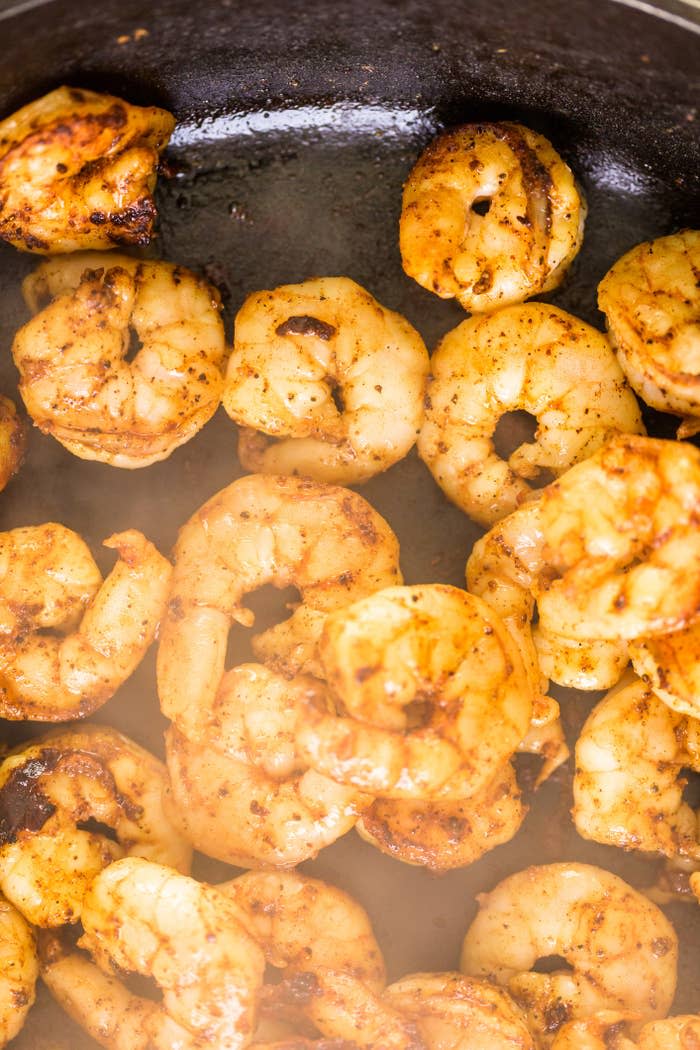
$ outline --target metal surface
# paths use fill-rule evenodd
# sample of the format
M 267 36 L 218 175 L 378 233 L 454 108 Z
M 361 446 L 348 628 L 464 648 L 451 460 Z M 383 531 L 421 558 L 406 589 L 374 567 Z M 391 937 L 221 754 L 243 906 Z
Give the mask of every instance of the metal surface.
M 548 135 L 578 175 L 589 201 L 589 216 L 583 249 L 564 287 L 548 298 L 598 326 L 594 288 L 611 263 L 636 242 L 700 223 L 699 11 L 692 5 L 669 1 L 658 15 L 649 4 L 597 0 L 451 3 L 429 2 L 326 3 L 321 1 L 197 4 L 176 0 L 146 6 L 139 0 L 109 0 L 96 7 L 56 0 L 42 6 L 0 4 L 5 59 L 0 68 L 0 112 L 4 114 L 62 82 L 112 91 L 132 101 L 165 105 L 179 121 L 170 152 L 176 175 L 159 183 L 160 235 L 149 252 L 205 272 L 223 293 L 228 327 L 247 292 L 316 275 L 347 274 L 416 325 L 429 345 L 464 317 L 458 306 L 434 298 L 403 275 L 396 241 L 402 182 L 422 147 L 441 127 L 474 118 L 515 118 Z M 531 811 L 517 837 L 469 868 L 438 878 L 383 857 L 352 833 L 303 868 L 345 887 L 367 907 L 386 955 L 391 979 L 415 970 L 455 969 L 462 937 L 476 909 L 474 894 L 528 863 L 577 858 L 599 863 L 643 886 L 652 879 L 654 863 L 580 840 L 571 826 L 570 765 L 531 800 Z M 25 468 L 0 498 L 0 529 L 58 519 L 83 534 L 106 568 L 98 543 L 113 531 L 135 525 L 167 552 L 183 522 L 205 499 L 239 474 L 234 426 L 221 410 L 197 437 L 160 464 L 132 473 L 75 459 L 57 443 L 33 430 Z M 402 565 L 407 582 L 445 581 L 462 585 L 465 559 L 479 529 L 445 501 L 424 466 L 413 455 L 361 491 L 395 528 L 402 542 Z M 164 722 L 158 711 L 152 656 L 97 716 L 161 753 Z M 9 354 L 13 331 L 26 318 L 18 283 L 36 260 L 1 246 L 0 390 L 16 397 L 17 376 Z M 700 1010 L 700 908 L 681 904 L 669 909 L 683 944 L 676 1011 Z M 43 996 L 15 1044 L 19 1050 L 80 1049 L 91 1045 Z M 560 693 L 570 741 L 596 697 Z M 201 858 L 195 872 L 209 879 L 229 877 L 232 870 Z M 26 736 L 28 727 L 3 724 L 4 735 L 13 742 Z M 650 422 L 656 433 L 670 433 L 667 422 L 657 416 Z M 238 640 L 240 658 L 247 655 L 242 633 Z

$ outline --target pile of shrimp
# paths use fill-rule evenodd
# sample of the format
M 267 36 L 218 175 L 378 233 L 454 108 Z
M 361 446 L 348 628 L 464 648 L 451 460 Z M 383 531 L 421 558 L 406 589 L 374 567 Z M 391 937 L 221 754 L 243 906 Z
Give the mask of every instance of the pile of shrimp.
M 607 335 L 553 305 L 525 301 L 559 287 L 581 246 L 587 207 L 572 172 L 544 136 L 513 122 L 468 124 L 442 134 L 419 159 L 404 185 L 399 247 L 405 273 L 441 298 L 454 298 L 471 315 L 441 339 L 431 356 L 414 326 L 347 277 L 326 276 L 249 294 L 235 319 L 232 348 L 226 345 L 219 292 L 178 264 L 117 254 L 115 246 L 147 245 L 153 235 L 155 170 L 175 124 L 170 113 L 63 86 L 0 123 L 0 239 L 48 257 L 22 283 L 30 318 L 11 345 L 24 407 L 36 426 L 78 457 L 126 469 L 149 467 L 197 435 L 221 404 L 238 428 L 238 460 L 247 473 L 212 496 L 181 526 L 170 562 L 134 527 L 105 539 L 119 560 L 104 580 L 82 537 L 60 523 L 30 524 L 0 534 L 0 716 L 17 721 L 74 722 L 15 747 L 0 760 L 0 1047 L 15 1037 L 34 1001 L 37 978 L 94 1042 L 110 1050 L 629 1050 L 700 1046 L 700 1015 L 672 1016 L 679 938 L 659 907 L 610 871 L 569 860 L 513 872 L 485 894 L 464 939 L 459 969 L 405 974 L 391 984 L 369 915 L 339 887 L 295 870 L 351 830 L 392 859 L 438 872 L 467 866 L 516 836 L 529 809 L 515 770 L 519 753 L 539 756 L 538 787 L 570 753 L 549 683 L 607 693 L 590 713 L 575 744 L 572 818 L 581 837 L 665 859 L 688 900 L 700 895 L 700 816 L 684 798 L 685 770 L 700 770 L 700 451 L 688 444 L 647 438 L 636 396 L 681 418 L 680 438 L 699 429 L 698 363 L 700 231 L 686 231 L 634 247 L 613 265 L 598 287 Z M 404 585 L 394 530 L 366 499 L 350 489 L 395 466 L 414 447 L 449 500 L 487 531 L 472 549 L 464 588 L 432 581 Z M 157 637 L 157 698 L 166 721 L 164 762 L 110 726 L 79 722 L 114 697 Z M 0 396 L 0 489 L 16 474 L 28 449 L 25 422 L 9 399 Z M 256 623 L 246 596 L 269 587 L 296 590 L 286 618 L 253 634 L 245 657 L 237 629 Z M 213 886 L 190 875 L 193 850 L 247 872 Z M 535 433 L 502 457 L 499 431 L 513 411 L 533 416 Z M 150 979 L 156 994 L 138 995 L 129 975 Z

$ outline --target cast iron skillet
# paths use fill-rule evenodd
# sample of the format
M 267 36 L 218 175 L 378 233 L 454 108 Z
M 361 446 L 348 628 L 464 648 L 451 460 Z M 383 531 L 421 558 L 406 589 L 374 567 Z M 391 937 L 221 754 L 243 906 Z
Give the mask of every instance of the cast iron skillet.
M 214 2 L 106 0 L 89 8 L 76 0 L 0 5 L 0 115 L 63 83 L 111 91 L 134 102 L 164 105 L 179 120 L 169 153 L 174 175 L 159 182 L 160 236 L 148 252 L 202 270 L 222 290 L 228 326 L 247 292 L 316 275 L 348 274 L 419 327 L 429 346 L 464 317 L 460 308 L 426 293 L 402 274 L 396 241 L 402 182 L 422 147 L 443 127 L 480 118 L 519 120 L 548 135 L 575 171 L 589 200 L 589 216 L 583 250 L 566 285 L 549 298 L 594 324 L 603 322 L 595 307 L 595 285 L 612 262 L 634 243 L 700 223 L 700 90 L 700 6 L 697 1 L 519 0 L 408 0 Z M 539 792 L 518 836 L 471 867 L 437 878 L 384 857 L 352 833 L 303 868 L 350 890 L 369 910 L 393 980 L 410 971 L 456 968 L 461 937 L 476 911 L 475 894 L 529 863 L 579 859 L 601 864 L 641 887 L 653 880 L 654 863 L 581 841 L 571 827 L 570 765 Z M 54 441 L 32 431 L 26 465 L 0 499 L 0 529 L 58 519 L 83 534 L 98 555 L 103 537 L 131 525 L 141 529 L 167 552 L 179 526 L 206 498 L 239 475 L 234 427 L 221 411 L 197 438 L 154 467 L 130 472 L 76 460 Z M 479 529 L 445 501 L 420 461 L 413 455 L 361 490 L 399 533 L 406 582 L 463 582 L 464 563 Z M 161 754 L 164 721 L 158 712 L 152 657 L 97 715 Z M 27 318 L 17 288 L 36 260 L 1 245 L 0 389 L 16 396 L 16 374 L 9 353 L 13 331 Z M 700 1010 L 700 909 L 688 904 L 668 908 L 682 938 L 676 1012 Z M 21 1050 L 93 1047 L 42 992 L 16 1045 Z M 559 691 L 571 740 L 596 697 Z M 262 622 L 280 614 L 285 596 L 263 592 L 257 601 Z M 232 876 L 231 868 L 199 857 L 194 872 L 213 881 Z M 45 727 L 3 724 L 3 737 L 14 743 Z M 671 435 L 670 421 L 658 415 L 648 421 L 655 434 Z M 233 641 L 238 661 L 248 656 L 242 631 Z

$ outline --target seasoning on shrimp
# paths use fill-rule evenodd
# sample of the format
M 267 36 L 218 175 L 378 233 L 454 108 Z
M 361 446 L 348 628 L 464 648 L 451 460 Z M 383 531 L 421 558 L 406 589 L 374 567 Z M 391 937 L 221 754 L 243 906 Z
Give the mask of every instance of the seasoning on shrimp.
M 218 293 L 201 278 L 183 268 L 166 262 L 139 260 L 123 255 L 88 253 L 44 262 L 23 283 L 24 296 L 36 315 L 16 333 L 11 351 L 20 374 L 20 393 L 35 424 L 79 457 L 126 468 L 142 467 L 164 459 L 196 434 L 215 412 L 220 402 L 226 350 Z M 52 300 L 41 309 L 46 297 Z
M 0 123 L 0 237 L 23 250 L 38 253 L 73 252 L 84 249 L 107 249 L 117 245 L 146 245 L 151 238 L 156 211 L 152 195 L 159 156 L 169 141 L 175 122 L 171 114 L 156 107 L 138 107 L 109 95 L 63 86 L 27 105 Z
M 489 893 L 478 895 L 480 910 L 464 938 L 460 968 L 465 973 L 494 981 L 506 989 L 525 1012 L 530 1028 L 547 1047 L 565 1021 L 587 1017 L 602 1009 L 633 1010 L 643 1021 L 665 1016 L 672 1002 L 676 987 L 677 936 L 660 909 L 614 874 L 588 864 L 560 863 L 527 868 L 506 878 Z M 554 955 L 563 957 L 569 968 L 543 974 L 532 969 L 540 958 Z
M 420 335 L 402 316 L 381 306 L 367 291 L 346 277 L 328 277 L 251 294 L 236 317 L 233 353 L 228 363 L 222 405 L 240 427 L 239 457 L 246 470 L 264 473 L 309 475 L 317 480 L 339 484 L 358 484 L 385 470 L 405 456 L 415 442 L 422 418 L 429 357 Z
M 679 1015 L 647 1023 L 640 1028 L 636 1015 L 628 1012 L 604 1011 L 592 1017 L 565 1025 L 553 1043 L 552 1050 L 692 1050 L 700 1045 L 700 1015 Z
M 45 928 L 79 920 L 85 893 L 100 870 L 126 853 L 166 863 L 183 871 L 189 870 L 192 849 L 167 818 L 161 800 L 167 781 L 166 768 L 148 752 L 115 730 L 86 724 L 53 732 L 11 753 L 0 766 L 0 888 L 31 923 Z M 80 826 L 91 820 L 112 830 L 113 836 Z
M 603 278 L 598 289 L 598 306 L 606 316 L 609 332 L 622 367 L 632 387 L 646 403 L 660 410 L 685 417 L 679 429 L 678 437 L 688 437 L 700 430 L 700 290 L 697 285 L 700 268 L 700 230 L 684 230 L 675 234 L 637 245 L 618 260 Z
M 545 137 L 517 123 L 468 124 L 449 130 L 433 141 L 421 156 L 405 182 L 400 229 L 400 247 L 404 271 L 424 287 L 444 298 L 455 297 L 466 310 L 476 314 L 521 301 L 557 287 L 581 245 L 586 209 L 571 171 Z
M 0 958 L 0 1047 L 4 1047 L 21 1031 L 27 1015 L 35 1000 L 35 990 L 39 969 L 35 940 L 30 926 L 16 908 L 8 901 L 0 896 L 0 943 L 2 947 Z
M 635 639 L 629 643 L 629 655 L 636 673 L 646 681 L 665 704 L 675 711 L 696 718 L 700 718 L 700 621 L 696 620 L 683 629 L 659 636 Z
M 431 358 L 432 379 L 429 386 L 425 420 L 418 441 L 418 452 L 447 496 L 479 524 L 490 526 L 531 495 L 530 483 L 544 476 L 557 476 L 598 449 L 613 433 L 644 433 L 639 407 L 604 335 L 557 307 L 535 303 L 508 307 L 464 321 L 444 337 Z M 537 420 L 537 429 L 533 441 L 520 444 L 505 460 L 497 453 L 493 438 L 499 422 L 511 411 L 525 411 Z
M 119 560 L 104 581 L 85 543 L 77 534 L 59 524 L 51 523 L 0 532 L 0 716 L 15 720 L 65 721 L 88 715 L 106 702 L 132 673 L 151 644 L 165 606 L 172 566 L 140 532 L 131 529 L 108 538 L 103 544 L 118 551 Z
M 19 416 L 12 400 L 0 395 L 0 490 L 4 489 L 11 479 L 19 470 L 24 458 L 27 440 L 25 421 Z

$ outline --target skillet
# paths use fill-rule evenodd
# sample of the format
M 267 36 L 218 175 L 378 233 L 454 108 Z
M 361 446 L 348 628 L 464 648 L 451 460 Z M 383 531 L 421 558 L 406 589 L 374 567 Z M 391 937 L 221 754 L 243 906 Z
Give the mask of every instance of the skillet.
M 0 1 L 4 59 L 0 67 L 0 116 L 63 83 L 109 91 L 136 103 L 163 105 L 179 120 L 168 154 L 170 175 L 159 182 L 160 232 L 147 254 L 180 262 L 206 274 L 222 293 L 229 333 L 233 316 L 248 292 L 317 275 L 346 274 L 365 286 L 384 304 L 403 313 L 422 333 L 429 347 L 464 317 L 460 308 L 421 289 L 402 274 L 396 240 L 402 183 L 423 146 L 443 127 L 477 119 L 518 120 L 548 136 L 576 173 L 588 199 L 589 215 L 583 249 L 563 287 L 546 298 L 600 327 L 594 288 L 611 263 L 634 243 L 700 223 L 700 6 L 696 0 L 647 3 L 642 0 L 461 0 L 406 0 L 216 2 L 108 0 L 89 8 L 75 0 L 19 3 Z M 462 937 L 476 910 L 475 894 L 528 864 L 568 859 L 601 864 L 641 887 L 653 880 L 654 862 L 580 840 L 569 821 L 571 763 L 531 800 L 531 810 L 518 836 L 469 867 L 440 877 L 391 861 L 351 834 L 302 867 L 351 891 L 368 909 L 387 960 L 390 980 L 416 970 L 455 969 Z M 99 560 L 101 539 L 122 528 L 137 526 L 167 553 L 180 526 L 205 499 L 239 475 L 235 429 L 221 410 L 199 435 L 164 462 L 140 471 L 123 471 L 77 459 L 34 429 L 24 469 L 0 497 L 0 529 L 57 519 L 83 534 Z M 360 490 L 399 533 L 405 581 L 462 583 L 466 557 L 480 530 L 446 501 L 414 454 Z M 113 724 L 160 754 L 164 721 L 157 710 L 152 654 L 94 720 Z M 0 390 L 16 397 L 17 376 L 9 354 L 13 333 L 26 318 L 18 283 L 37 261 L 0 245 Z M 673 1012 L 700 1011 L 700 908 L 681 903 L 666 908 L 682 939 L 678 994 Z M 93 1045 L 42 993 L 15 1045 L 20 1050 L 86 1050 Z M 558 690 L 570 743 L 597 696 Z M 261 625 L 280 616 L 289 596 L 263 591 L 255 605 Z M 213 881 L 233 876 L 232 868 L 198 857 L 194 874 Z M 13 744 L 47 727 L 2 723 L 2 738 Z M 672 436 L 673 421 L 650 411 L 645 417 L 651 433 Z M 248 658 L 243 633 L 232 639 L 238 660 Z

